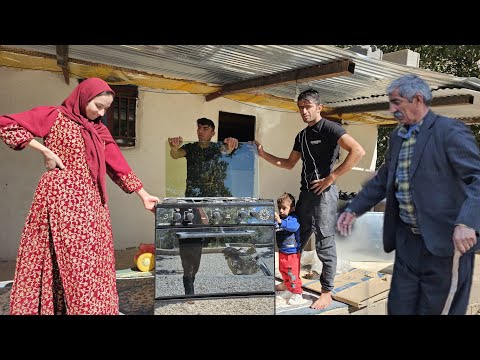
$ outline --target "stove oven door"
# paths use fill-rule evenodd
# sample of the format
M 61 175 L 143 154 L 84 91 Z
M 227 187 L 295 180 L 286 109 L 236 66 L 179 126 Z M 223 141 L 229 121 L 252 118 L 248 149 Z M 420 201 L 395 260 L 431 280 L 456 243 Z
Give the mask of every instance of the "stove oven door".
M 156 299 L 219 297 L 254 295 L 266 294 L 274 295 L 274 226 L 236 226 L 234 227 L 176 228 L 156 229 Z

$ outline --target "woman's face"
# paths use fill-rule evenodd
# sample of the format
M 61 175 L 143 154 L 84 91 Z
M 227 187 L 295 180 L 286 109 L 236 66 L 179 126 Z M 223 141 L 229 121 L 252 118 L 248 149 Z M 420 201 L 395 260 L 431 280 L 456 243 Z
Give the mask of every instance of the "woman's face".
M 113 101 L 113 95 L 101 95 L 92 99 L 87 105 L 85 110 L 87 118 L 92 121 L 100 117 L 104 116 L 106 111 L 110 106 Z

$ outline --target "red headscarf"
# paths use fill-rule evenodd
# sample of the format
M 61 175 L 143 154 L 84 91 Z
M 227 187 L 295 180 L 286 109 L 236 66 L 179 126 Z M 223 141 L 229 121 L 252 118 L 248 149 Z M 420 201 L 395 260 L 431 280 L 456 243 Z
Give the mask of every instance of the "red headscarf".
M 102 199 L 102 203 L 106 203 L 107 199 L 106 184 L 106 170 L 104 142 L 107 143 L 112 142 L 112 137 L 105 125 L 101 123 L 100 119 L 91 122 L 86 116 L 85 110 L 88 103 L 94 98 L 101 93 L 107 91 L 114 93 L 107 83 L 101 79 L 97 78 L 90 78 L 81 82 L 63 102 L 61 106 L 41 106 L 25 112 L 0 117 L 0 126 L 5 126 L 12 120 L 30 132 L 35 136 L 41 137 L 45 137 L 50 130 L 58 115 L 57 109 L 59 110 L 69 118 L 82 126 L 81 131 L 85 143 L 86 151 L 86 158 L 89 168 L 94 180 L 99 186 Z
M 95 182 L 98 182 L 100 189 L 103 203 L 107 202 L 106 181 L 105 177 L 106 171 L 104 145 L 103 141 L 107 141 L 112 138 L 107 128 L 97 119 L 91 122 L 86 116 L 85 110 L 88 103 L 99 94 L 106 91 L 114 92 L 106 82 L 98 78 L 90 78 L 81 82 L 67 98 L 63 102 L 59 108 L 61 112 L 74 121 L 82 126 L 81 131 L 85 143 L 86 151 L 86 159 Z

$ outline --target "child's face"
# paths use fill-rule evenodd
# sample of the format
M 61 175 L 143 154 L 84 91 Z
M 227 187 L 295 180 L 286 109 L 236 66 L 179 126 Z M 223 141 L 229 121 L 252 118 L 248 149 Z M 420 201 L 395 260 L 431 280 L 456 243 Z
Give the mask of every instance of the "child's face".
M 287 201 L 285 201 L 281 203 L 277 203 L 278 208 L 279 212 L 279 216 L 282 218 L 286 218 L 289 214 L 290 212 L 294 210 L 294 206 L 292 209 L 291 204 L 291 202 Z

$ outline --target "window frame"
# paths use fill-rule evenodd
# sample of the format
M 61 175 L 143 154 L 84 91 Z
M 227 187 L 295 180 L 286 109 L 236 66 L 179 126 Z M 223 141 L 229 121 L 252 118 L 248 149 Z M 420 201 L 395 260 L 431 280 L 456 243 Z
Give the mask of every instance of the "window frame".
M 119 147 L 136 147 L 136 124 L 137 118 L 138 96 L 138 86 L 134 85 L 114 85 L 108 84 L 115 93 L 114 100 L 112 104 L 107 110 L 105 114 L 101 119 L 102 123 L 106 126 Z M 127 136 L 120 136 L 119 134 L 115 134 L 115 121 L 117 121 L 114 114 L 115 108 L 116 108 L 120 114 L 120 99 L 126 100 L 126 104 Z M 133 123 L 130 128 L 128 118 L 129 113 L 128 109 L 129 101 L 134 101 L 133 112 L 133 119 L 129 121 Z M 78 79 L 78 83 L 80 83 L 86 79 L 85 78 Z
M 132 85 L 109 85 L 115 93 L 113 104 L 107 109 L 105 116 L 102 120 L 107 127 L 115 141 L 119 147 L 136 147 L 136 128 L 137 118 L 138 96 L 138 86 Z M 118 133 L 121 131 L 121 124 L 116 127 L 116 122 L 120 123 L 121 119 L 116 119 L 115 114 L 115 109 L 119 115 L 123 107 L 122 102 L 124 102 L 126 127 L 126 136 Z M 129 113 L 133 108 L 133 114 Z M 131 103 L 133 100 L 133 106 Z

